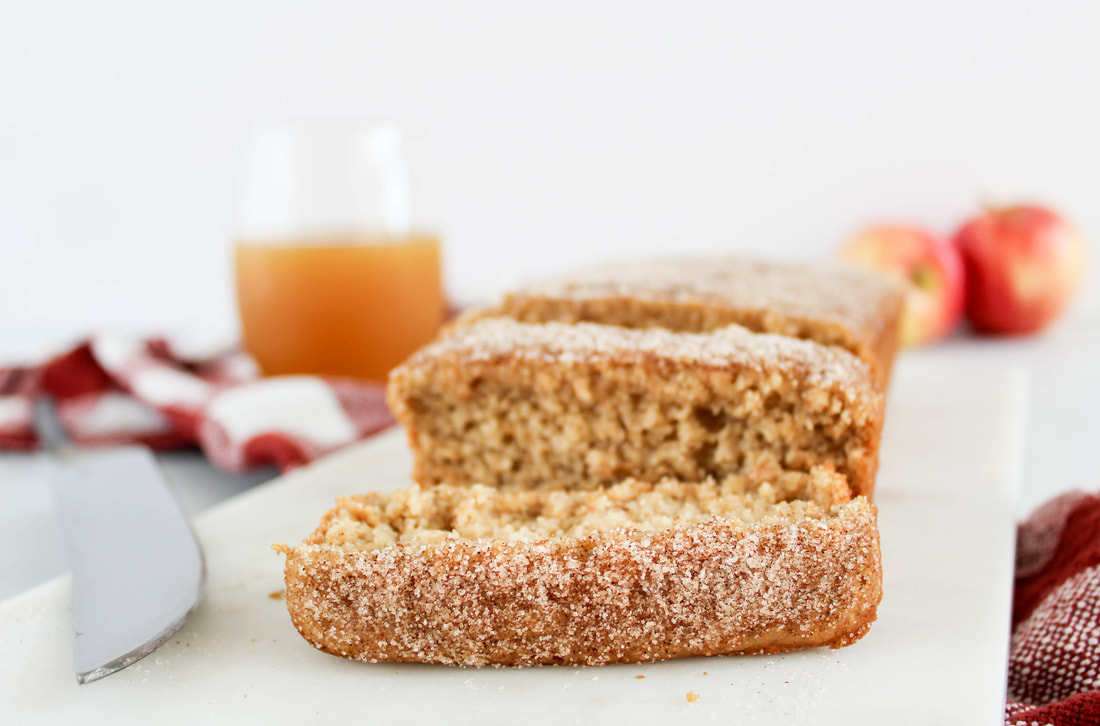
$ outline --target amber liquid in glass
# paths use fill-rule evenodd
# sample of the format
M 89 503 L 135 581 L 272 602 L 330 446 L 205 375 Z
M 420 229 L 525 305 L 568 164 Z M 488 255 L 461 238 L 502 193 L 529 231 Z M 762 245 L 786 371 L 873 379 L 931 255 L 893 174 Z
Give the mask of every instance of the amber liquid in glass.
M 434 335 L 444 320 L 446 304 L 442 287 L 439 239 L 430 234 L 413 234 L 401 237 L 341 236 L 299 239 L 287 242 L 241 241 L 235 247 L 235 276 L 244 345 L 266 375 L 293 374 L 318 374 L 384 381 L 389 371 Z

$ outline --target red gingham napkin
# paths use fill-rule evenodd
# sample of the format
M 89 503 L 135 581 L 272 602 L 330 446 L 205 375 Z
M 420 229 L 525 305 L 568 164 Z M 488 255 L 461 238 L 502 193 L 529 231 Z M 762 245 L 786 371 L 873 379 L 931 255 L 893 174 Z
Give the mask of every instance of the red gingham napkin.
M 261 379 L 252 360 L 240 352 L 227 352 L 200 359 L 187 359 L 163 339 L 143 340 L 113 335 L 99 335 L 39 367 L 0 367 L 0 449 L 29 450 L 37 446 L 32 423 L 33 399 L 43 393 L 55 397 L 62 424 L 77 445 L 98 446 L 137 442 L 159 450 L 199 445 L 213 464 L 233 472 L 270 463 L 287 470 L 377 432 L 394 423 L 385 405 L 383 387 L 373 383 L 306 376 L 280 376 Z
M 1076 492 L 1060 496 L 1041 507 L 1018 528 L 1016 572 L 1006 714 L 1006 724 L 1052 724 L 1056 726 L 1097 726 L 1100 722 L 1100 496 Z

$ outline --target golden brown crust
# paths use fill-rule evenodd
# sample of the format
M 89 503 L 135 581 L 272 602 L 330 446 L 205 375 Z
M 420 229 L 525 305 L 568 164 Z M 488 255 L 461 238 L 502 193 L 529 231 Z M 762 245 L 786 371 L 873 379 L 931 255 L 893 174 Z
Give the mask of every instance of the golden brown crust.
M 335 655 L 367 661 L 393 661 L 473 665 L 600 664 L 731 653 L 768 653 L 826 645 L 840 647 L 856 641 L 869 629 L 881 597 L 881 567 L 874 507 L 861 497 L 819 518 L 768 518 L 750 524 L 716 516 L 699 523 L 652 532 L 624 529 L 594 532 L 588 536 L 512 541 L 458 538 L 427 544 L 398 544 L 363 550 L 320 542 L 286 549 L 287 604 L 296 627 L 313 646 Z
M 830 462 L 847 477 L 854 493 L 870 496 L 873 492 L 884 403 L 866 364 L 845 351 L 783 336 L 750 333 L 735 327 L 706 334 L 675 333 L 662 329 L 640 330 L 593 324 L 525 324 L 506 318 L 488 318 L 464 325 L 416 354 L 391 374 L 387 400 L 396 417 L 406 426 L 415 461 L 413 478 L 422 484 L 455 483 L 537 486 L 547 483 L 576 487 L 605 485 L 629 477 L 652 481 L 667 476 L 693 481 L 760 470 L 765 477 L 786 469 L 807 472 L 814 466 Z
M 805 264 L 718 257 L 709 258 L 620 262 L 578 271 L 559 278 L 545 280 L 506 295 L 502 303 L 480 315 L 505 315 L 527 322 L 591 322 L 630 327 L 663 327 L 684 332 L 708 332 L 735 323 L 756 332 L 780 334 L 844 348 L 870 364 L 881 387 L 885 390 L 898 346 L 897 327 L 905 297 L 897 285 L 877 274 L 840 263 Z

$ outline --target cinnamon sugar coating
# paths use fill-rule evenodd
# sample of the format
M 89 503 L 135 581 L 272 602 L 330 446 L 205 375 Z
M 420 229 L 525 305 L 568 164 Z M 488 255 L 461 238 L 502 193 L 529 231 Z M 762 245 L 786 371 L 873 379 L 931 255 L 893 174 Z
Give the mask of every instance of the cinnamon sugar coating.
M 489 318 L 462 325 L 417 353 L 391 373 L 387 399 L 395 415 L 406 427 L 415 460 L 413 478 L 423 485 L 443 483 L 592 488 L 631 478 L 652 482 L 667 476 L 690 482 L 742 473 L 762 481 L 788 471 L 805 472 L 826 463 L 847 477 L 854 494 L 872 494 L 884 404 L 867 364 L 842 349 L 777 335 L 757 334 L 733 326 L 705 334 L 677 333 L 662 328 L 636 329 L 594 324 L 526 324 L 507 318 Z
M 592 322 L 633 327 L 662 327 L 685 332 L 707 332 L 735 323 L 755 331 L 791 336 L 843 348 L 869 363 L 883 389 L 886 385 L 898 346 L 898 323 L 904 299 L 900 287 L 881 275 L 839 262 L 805 263 L 766 261 L 729 257 L 623 261 L 582 270 L 536 283 L 512 293 L 486 314 L 510 316 L 526 322 Z
M 504 491 L 483 487 L 437 487 L 343 499 L 302 546 L 278 548 L 286 554 L 287 604 L 296 627 L 317 648 L 336 655 L 367 661 L 395 661 L 473 665 L 600 664 L 716 654 L 773 652 L 824 645 L 844 646 L 862 637 L 874 619 L 881 592 L 881 566 L 874 507 L 861 497 L 849 502 L 841 477 L 820 469 L 806 476 L 812 499 L 782 502 L 783 489 L 734 479 L 722 483 L 626 482 L 598 491 Z

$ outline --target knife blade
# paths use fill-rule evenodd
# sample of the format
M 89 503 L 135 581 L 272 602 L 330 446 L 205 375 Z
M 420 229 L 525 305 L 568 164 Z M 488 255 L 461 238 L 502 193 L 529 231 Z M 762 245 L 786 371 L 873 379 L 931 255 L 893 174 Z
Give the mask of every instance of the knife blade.
M 121 446 L 108 449 L 80 450 L 71 445 L 61 426 L 52 401 L 40 398 L 35 407 L 36 429 L 50 456 L 56 502 L 66 537 L 73 572 L 74 664 L 77 681 L 84 684 L 103 678 L 145 657 L 175 633 L 202 599 L 206 572 L 201 548 L 151 452 L 142 446 Z

